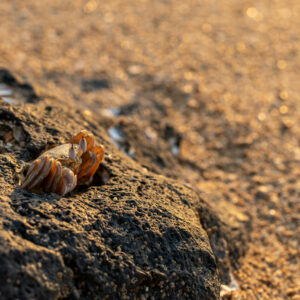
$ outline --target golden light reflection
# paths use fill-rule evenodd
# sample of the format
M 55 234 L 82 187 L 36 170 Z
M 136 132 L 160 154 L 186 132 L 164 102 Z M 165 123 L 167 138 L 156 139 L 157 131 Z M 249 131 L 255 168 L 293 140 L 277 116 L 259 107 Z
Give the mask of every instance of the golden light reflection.
M 264 121 L 266 118 L 266 114 L 261 112 L 262 113 L 259 113 L 257 117 L 259 121 Z
M 283 114 L 287 114 L 289 109 L 288 108 L 286 105 L 282 105 L 279 110 L 280 113 Z
M 186 72 L 184 73 L 184 77 L 186 80 L 190 80 L 194 78 L 194 74 L 191 72 Z
M 87 2 L 84 6 L 83 11 L 86 13 L 92 13 L 96 9 L 98 5 L 97 1 L 93 0 L 91 0 Z
M 282 90 L 284 91 L 281 91 L 279 97 L 280 95 L 280 99 L 285 100 L 288 98 L 288 92 L 286 90 Z
M 286 68 L 287 64 L 285 60 L 279 60 L 278 59 L 277 64 L 278 69 L 282 70 Z
M 254 7 L 251 7 L 247 8 L 246 12 L 247 16 L 251 18 L 255 18 L 257 16 L 258 12 L 256 8 Z
M 248 7 L 246 11 L 246 15 L 250 18 L 255 20 L 256 21 L 260 21 L 264 18 L 263 17 L 262 13 L 258 11 L 255 7 Z

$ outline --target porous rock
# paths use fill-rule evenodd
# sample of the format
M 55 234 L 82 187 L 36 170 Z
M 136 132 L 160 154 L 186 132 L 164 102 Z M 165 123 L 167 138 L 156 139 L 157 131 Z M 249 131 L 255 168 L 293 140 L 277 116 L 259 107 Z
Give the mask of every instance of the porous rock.
M 0 112 L 1 120 L 16 124 L 21 127 L 25 135 L 26 146 L 15 151 L 0 153 L 0 241 L 0 298 L 17 299 L 150 299 L 219 299 L 219 280 L 215 258 L 210 246 L 207 234 L 201 225 L 198 215 L 194 208 L 198 198 L 195 192 L 171 179 L 150 172 L 121 152 L 110 141 L 105 130 L 91 117 L 86 117 L 83 113 L 51 103 L 45 100 L 37 105 L 31 104 L 21 107 L 1 103 Z M 66 141 L 71 135 L 83 129 L 91 130 L 95 135 L 97 143 L 102 143 L 107 151 L 103 164 L 111 176 L 108 184 L 100 185 L 96 180 L 88 188 L 80 188 L 63 197 L 46 193 L 38 195 L 21 189 L 17 186 L 18 174 L 24 163 L 33 160 L 46 148 Z

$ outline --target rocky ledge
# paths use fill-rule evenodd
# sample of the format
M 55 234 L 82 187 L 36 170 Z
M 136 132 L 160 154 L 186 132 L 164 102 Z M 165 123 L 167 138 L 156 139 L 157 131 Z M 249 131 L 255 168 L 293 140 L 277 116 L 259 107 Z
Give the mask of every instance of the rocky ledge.
M 239 222 L 226 224 L 226 216 L 220 219 L 218 209 L 212 209 L 205 198 L 192 190 L 189 186 L 150 171 L 114 145 L 105 129 L 95 117 L 84 112 L 67 107 L 57 100 L 41 99 L 34 93 L 36 101 L 22 105 L 13 105 L 1 100 L 0 107 L 0 255 L 0 298 L 11 299 L 219 299 L 221 284 L 230 284 L 230 269 L 244 251 L 242 230 Z M 83 129 L 90 130 L 96 137 L 97 142 L 106 146 L 105 158 L 101 166 L 109 175 L 109 181 L 104 185 L 96 175 L 90 186 L 77 189 L 63 197 L 52 194 L 35 194 L 18 188 L 20 173 L 25 163 L 34 159 L 48 147 L 65 142 L 70 136 Z

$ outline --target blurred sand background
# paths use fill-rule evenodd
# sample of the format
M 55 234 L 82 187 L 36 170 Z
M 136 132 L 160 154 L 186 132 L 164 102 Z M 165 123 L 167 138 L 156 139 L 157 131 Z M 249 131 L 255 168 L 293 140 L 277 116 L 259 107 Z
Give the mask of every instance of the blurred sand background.
M 37 84 L 41 87 L 39 93 L 60 98 L 100 117 L 113 108 L 123 105 L 136 104 L 142 109 L 132 113 L 132 119 L 151 127 L 153 122 L 161 118 L 168 120 L 182 137 L 180 146 L 181 176 L 195 188 L 220 199 L 215 205 L 225 205 L 231 203 L 251 219 L 253 229 L 248 252 L 233 275 L 240 288 L 232 295 L 232 299 L 300 299 L 299 284 L 299 250 L 300 142 L 300 54 L 300 2 L 296 0 L 250 1 L 229 0 L 221 1 L 171 0 L 157 1 L 143 0 L 137 1 L 125 0 L 98 1 L 94 0 L 38 1 L 1 0 L 0 5 L 0 66 L 24 76 L 28 82 Z M 84 85 L 83 79 L 89 80 L 97 78 L 96 88 Z M 151 102 L 163 105 L 164 111 L 151 109 Z

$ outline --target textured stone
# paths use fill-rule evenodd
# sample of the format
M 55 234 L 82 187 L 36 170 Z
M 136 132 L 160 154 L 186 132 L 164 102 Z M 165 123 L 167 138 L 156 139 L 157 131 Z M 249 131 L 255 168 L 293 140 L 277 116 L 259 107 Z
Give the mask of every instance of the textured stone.
M 47 99 L 37 105 L 27 104 L 24 108 L 1 103 L 0 112 L 1 121 L 13 123 L 22 128 L 25 134 L 26 146 L 15 151 L 1 153 L 0 158 L 1 163 L 0 226 L 0 296 L 10 299 L 55 299 L 59 298 L 84 299 L 141 298 L 145 297 L 183 299 L 217 299 L 219 295 L 219 282 L 216 263 L 206 232 L 202 227 L 194 207 L 198 195 L 187 187 L 163 176 L 151 173 L 116 148 L 109 139 L 105 131 L 91 119 L 84 121 L 84 115 L 74 110 L 48 104 Z M 102 185 L 95 179 L 90 187 L 77 189 L 63 198 L 53 194 L 35 194 L 18 188 L 18 171 L 24 163 L 36 158 L 44 149 L 57 143 L 62 143 L 72 134 L 83 129 L 91 130 L 96 136 L 97 141 L 106 147 L 106 154 L 103 164 L 110 176 L 109 183 Z

